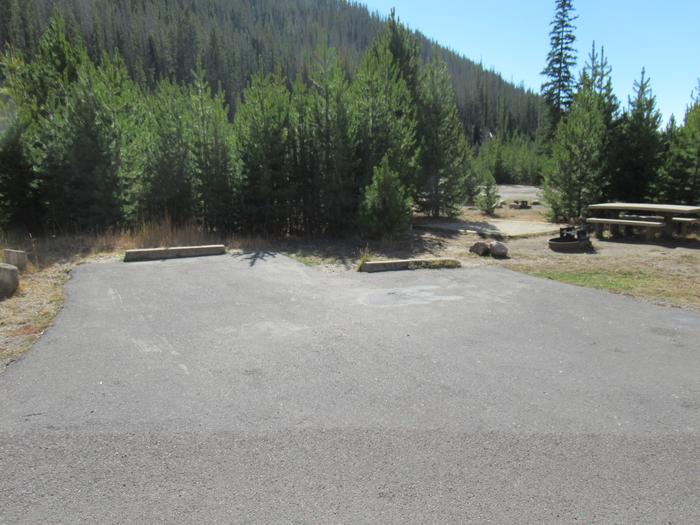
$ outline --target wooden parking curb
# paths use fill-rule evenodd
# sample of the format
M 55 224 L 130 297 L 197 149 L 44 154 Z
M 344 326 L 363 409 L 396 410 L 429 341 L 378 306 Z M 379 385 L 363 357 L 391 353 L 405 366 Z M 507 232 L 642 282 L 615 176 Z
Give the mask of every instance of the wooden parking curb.
M 360 272 L 372 273 L 376 272 L 427 269 L 453 269 L 461 267 L 461 263 L 453 259 L 408 259 L 406 260 L 372 261 L 367 261 L 362 263 L 359 269 Z
M 207 245 L 205 246 L 198 246 L 178 247 L 162 248 L 146 249 L 126 250 L 124 258 L 124 262 L 130 262 L 149 261 L 178 258 L 198 257 L 207 256 L 222 255 L 226 253 L 226 249 L 224 245 Z

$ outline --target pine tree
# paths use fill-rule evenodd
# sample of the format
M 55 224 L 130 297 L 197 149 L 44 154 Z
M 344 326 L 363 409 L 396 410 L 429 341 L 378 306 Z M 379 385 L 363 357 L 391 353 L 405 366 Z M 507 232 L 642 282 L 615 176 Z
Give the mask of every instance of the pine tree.
M 220 231 L 231 231 L 236 227 L 238 210 L 235 201 L 235 192 L 237 188 L 237 180 L 233 155 L 233 139 L 232 128 L 228 121 L 227 112 L 223 98 L 223 93 L 213 96 L 209 85 L 206 81 L 204 70 L 200 67 L 196 70 L 194 83 L 190 89 L 189 97 L 191 106 L 192 126 L 191 154 L 192 158 L 192 187 L 195 209 L 195 214 L 206 227 Z
M 541 89 L 549 110 L 551 119 L 551 129 L 555 129 L 561 119 L 568 111 L 572 103 L 575 86 L 575 79 L 573 71 L 576 65 L 577 55 L 574 45 L 576 38 L 574 32 L 576 28 L 573 23 L 577 18 L 574 14 L 573 0 L 556 0 L 555 15 L 551 23 L 550 42 L 550 50 L 547 57 L 547 64 L 542 73 L 546 78 Z
M 405 82 L 414 103 L 418 103 L 420 97 L 421 81 L 421 65 L 419 45 L 416 39 L 411 35 L 409 31 L 396 17 L 395 9 L 392 9 L 389 17 L 387 21 L 388 45 L 393 61 L 397 68 L 400 76 Z
M 614 124 L 615 119 L 618 117 L 619 107 L 619 101 L 613 91 L 612 80 L 611 74 L 612 70 L 605 55 L 605 50 L 603 46 L 598 53 L 595 42 L 593 42 L 591 51 L 588 57 L 588 60 L 584 67 L 579 85 L 587 80 L 590 82 L 594 92 L 600 96 L 607 127 L 610 129 Z
M 482 180 L 479 193 L 476 199 L 476 205 L 481 211 L 487 215 L 493 215 L 500 199 L 498 192 L 498 187 L 494 178 L 490 173 L 486 173 Z
M 352 127 L 354 139 L 358 145 L 359 168 L 359 183 L 362 188 L 372 179 L 374 169 L 386 156 L 392 170 L 398 172 L 404 186 L 411 188 L 415 186 L 418 167 L 419 151 L 416 136 L 417 125 L 410 92 L 394 61 L 389 48 L 388 34 L 385 34 L 378 38 L 366 54 L 363 63 L 357 72 L 352 84 Z
M 377 238 L 394 236 L 407 230 L 410 224 L 412 205 L 410 195 L 403 185 L 397 172 L 392 170 L 388 159 L 386 156 L 374 170 L 372 181 L 364 190 L 360 208 L 359 222 L 364 233 L 369 236 Z
M 25 48 L 25 36 L 22 25 L 22 10 L 20 7 L 20 0 L 0 0 L 0 43 L 10 43 L 16 50 L 23 51 Z
M 87 53 L 81 42 L 71 43 L 68 38 L 65 22 L 61 17 L 53 17 L 50 22 L 38 46 L 37 53 L 30 62 L 23 59 L 19 53 L 13 51 L 3 58 L 3 71 L 6 78 L 6 89 L 20 109 L 20 118 L 30 125 L 39 116 L 46 116 L 51 107 L 62 102 L 65 95 L 65 88 L 77 79 L 78 71 L 81 65 L 88 61 Z
M 25 55 L 30 57 L 34 55 L 41 36 L 39 28 L 39 23 L 38 8 L 35 0 L 22 0 L 21 19 L 23 44 L 23 48 Z
M 127 110 L 122 104 L 128 103 L 128 97 L 124 95 L 130 84 L 126 70 L 121 62 L 112 63 L 106 59 L 99 67 L 86 60 L 78 69 L 76 80 L 61 88 L 65 95 L 61 104 L 51 108 L 48 115 L 40 117 L 34 139 L 32 162 L 35 170 L 42 177 L 41 194 L 48 207 L 50 227 L 60 230 L 102 229 L 122 222 L 122 200 L 119 170 L 121 163 L 121 139 L 118 125 L 119 115 Z
M 177 25 L 176 42 L 175 40 L 176 59 L 175 78 L 181 82 L 188 82 L 192 74 L 196 67 L 196 61 L 199 56 L 199 42 L 196 19 L 192 13 L 185 13 L 179 16 Z
M 315 93 L 310 93 L 305 84 L 299 80 L 294 83 L 291 95 L 288 142 L 288 168 L 289 186 L 295 188 L 293 199 L 289 204 L 292 213 L 290 231 L 312 233 L 322 232 L 323 200 L 323 183 L 324 175 L 320 157 L 320 131 L 316 126 L 313 113 L 313 108 L 315 101 Z
M 157 90 L 147 101 L 148 113 L 144 125 L 148 130 L 143 137 L 146 141 L 144 173 L 144 209 L 145 219 L 156 222 L 166 219 L 178 225 L 190 222 L 194 218 L 195 206 L 193 190 L 192 141 L 192 115 L 188 94 L 186 89 L 169 81 L 161 81 Z
M 656 107 L 656 101 L 650 87 L 650 81 L 643 68 L 640 81 L 635 83 L 634 88 L 635 92 L 634 97 L 629 99 L 629 107 L 622 117 L 614 139 L 614 149 L 611 156 L 612 162 L 611 196 L 616 199 L 632 202 L 639 202 L 648 199 L 653 192 L 652 185 L 661 166 L 663 145 L 659 131 L 661 116 Z
M 241 165 L 244 229 L 249 232 L 283 234 L 289 233 L 292 228 L 288 219 L 294 216 L 293 206 L 296 201 L 296 187 L 292 184 L 290 154 L 290 130 L 293 116 L 290 93 L 279 75 L 256 75 L 252 80 L 251 86 L 244 92 L 243 101 L 235 117 L 235 148 Z
M 677 127 L 669 125 L 667 132 L 669 144 L 669 148 L 665 162 L 653 187 L 653 194 L 656 200 L 666 203 L 696 205 L 700 203 L 700 99 L 695 99 L 692 105 L 687 109 L 683 126 Z
M 423 71 L 420 93 L 419 111 L 422 116 L 421 121 L 421 172 L 416 187 L 415 199 L 419 209 L 436 217 L 442 214 L 453 215 L 464 202 L 466 179 L 470 172 L 468 147 L 454 98 L 454 94 L 445 63 L 435 60 Z
M 555 219 L 577 220 L 584 216 L 588 206 L 600 200 L 605 188 L 605 182 L 602 169 L 602 159 L 605 136 L 605 128 L 604 115 L 600 98 L 593 89 L 590 82 L 585 82 L 576 94 L 569 116 L 558 125 L 553 148 L 553 165 L 545 180 L 545 197 Z
M 43 220 L 41 202 L 33 177 L 32 167 L 30 161 L 26 156 L 22 142 L 22 127 L 16 121 L 7 131 L 0 136 L 0 229 L 25 229 L 31 232 L 40 230 Z
M 601 159 L 601 168 L 604 179 L 608 185 L 613 179 L 615 162 L 614 139 L 619 135 L 617 129 L 620 123 L 619 110 L 619 101 L 613 91 L 611 74 L 612 69 L 609 65 L 603 48 L 598 52 L 594 41 L 590 53 L 579 80 L 579 87 L 589 85 L 599 99 L 605 124 L 605 134 Z
M 359 203 L 359 190 L 356 175 L 356 162 L 354 157 L 356 146 L 351 132 L 349 83 L 342 69 L 336 51 L 322 46 L 316 53 L 316 61 L 310 73 L 310 114 L 314 131 L 320 177 L 320 213 L 323 231 L 335 234 L 347 232 L 353 227 Z

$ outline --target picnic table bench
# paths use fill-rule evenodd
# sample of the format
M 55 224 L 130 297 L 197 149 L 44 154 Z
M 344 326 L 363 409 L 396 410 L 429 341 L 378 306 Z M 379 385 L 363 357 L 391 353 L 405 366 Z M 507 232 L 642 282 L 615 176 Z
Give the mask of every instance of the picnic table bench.
M 700 207 L 696 206 L 638 203 L 607 203 L 588 206 L 591 211 L 602 211 L 607 217 L 591 217 L 587 222 L 596 226 L 596 236 L 601 237 L 605 227 L 609 227 L 614 237 L 620 235 L 620 227 L 624 228 L 624 234 L 632 234 L 635 228 L 644 230 L 648 238 L 652 237 L 655 232 L 660 231 L 670 238 L 676 229 L 682 236 L 686 236 L 690 226 L 700 221 L 693 215 L 700 215 Z
M 690 227 L 697 224 L 700 224 L 700 219 L 689 217 L 675 217 L 671 220 L 679 227 L 679 233 L 682 237 L 686 237 L 688 233 Z

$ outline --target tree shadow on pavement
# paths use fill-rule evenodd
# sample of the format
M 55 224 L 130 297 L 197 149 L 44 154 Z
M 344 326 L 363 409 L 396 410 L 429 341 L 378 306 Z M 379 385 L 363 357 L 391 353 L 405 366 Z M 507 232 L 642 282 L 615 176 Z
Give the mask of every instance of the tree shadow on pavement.
M 248 261 L 249 266 L 252 267 L 260 261 L 264 262 L 270 258 L 277 258 L 278 252 L 267 250 L 257 250 L 252 252 L 246 252 L 232 255 L 235 258 L 240 258 L 244 260 Z

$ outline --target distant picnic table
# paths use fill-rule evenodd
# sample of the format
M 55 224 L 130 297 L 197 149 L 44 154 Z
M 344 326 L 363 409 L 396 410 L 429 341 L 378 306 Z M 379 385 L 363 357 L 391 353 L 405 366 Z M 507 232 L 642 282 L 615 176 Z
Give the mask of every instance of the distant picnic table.
M 595 212 L 602 212 L 603 217 L 590 217 L 587 222 L 595 225 L 597 237 L 601 237 L 605 226 L 609 227 L 613 236 L 618 236 L 623 233 L 627 235 L 632 234 L 635 229 L 643 229 L 649 239 L 657 230 L 669 237 L 678 232 L 683 237 L 687 236 L 690 226 L 700 223 L 700 206 L 641 203 L 603 203 L 589 206 L 589 210 Z

